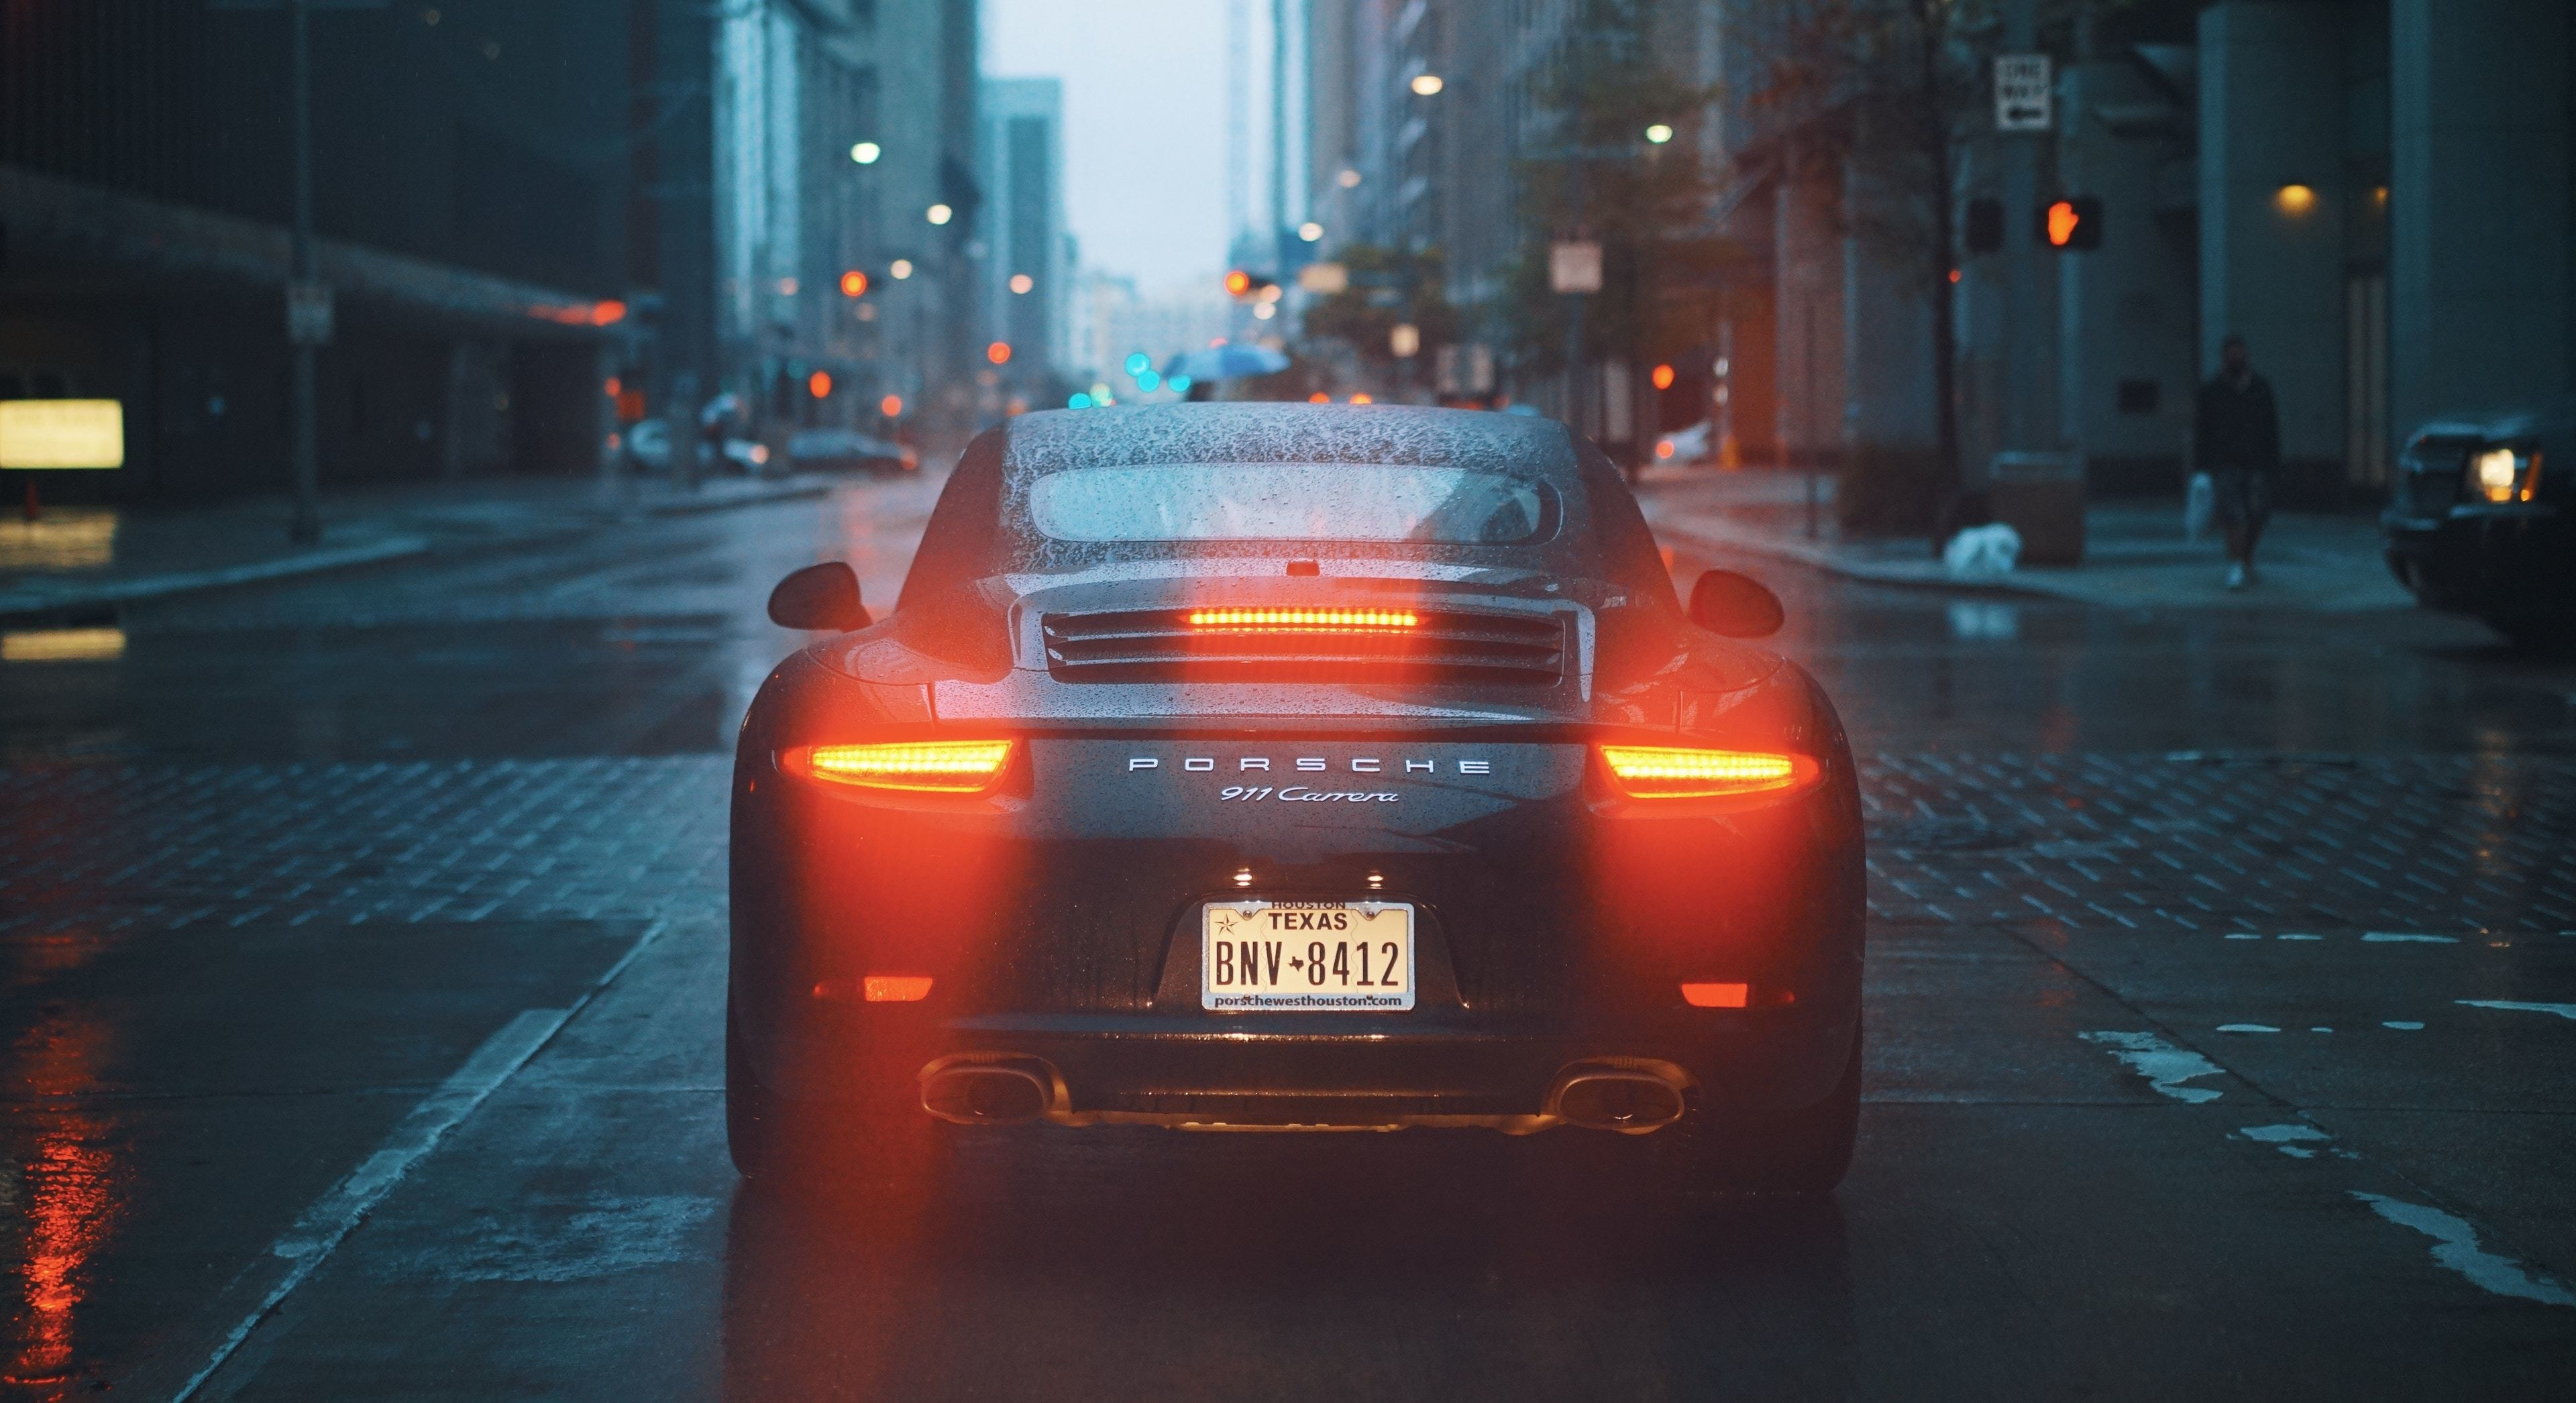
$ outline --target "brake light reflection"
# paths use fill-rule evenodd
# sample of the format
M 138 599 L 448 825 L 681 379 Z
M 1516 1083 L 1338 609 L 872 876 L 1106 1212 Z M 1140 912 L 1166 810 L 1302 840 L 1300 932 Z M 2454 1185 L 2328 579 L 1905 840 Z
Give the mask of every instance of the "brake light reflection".
M 863 787 L 924 792 L 975 793 L 992 787 L 1007 768 L 1015 743 L 1008 740 L 977 740 L 816 746 L 789 753 L 788 766 L 814 779 Z
M 1739 982 L 1684 982 L 1679 986 L 1685 1002 L 1693 1007 L 1714 1008 L 1745 1008 L 1749 1005 L 1750 984 Z
M 1803 786 L 1817 776 L 1820 768 L 1812 757 L 1775 753 L 1704 749 L 1605 745 L 1600 748 L 1603 759 L 1619 786 L 1634 798 L 1717 797 L 1783 791 Z
M 1186 619 L 1193 629 L 1220 632 L 1335 632 L 1379 634 L 1409 632 L 1421 626 L 1418 614 L 1405 610 L 1330 608 L 1237 608 L 1193 610 Z

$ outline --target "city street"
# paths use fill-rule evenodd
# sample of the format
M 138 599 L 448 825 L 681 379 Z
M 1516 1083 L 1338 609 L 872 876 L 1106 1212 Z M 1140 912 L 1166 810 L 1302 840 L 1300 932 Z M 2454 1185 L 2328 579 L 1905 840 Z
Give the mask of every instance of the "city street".
M 2576 664 L 2511 653 L 2475 624 L 2407 609 L 2327 613 L 2125 607 L 1867 584 L 1784 564 L 1709 559 L 1648 493 L 1679 578 L 1731 563 L 1773 584 L 1791 620 L 1776 645 L 1832 690 L 1861 759 L 1870 826 L 1869 1039 L 1858 1156 L 1829 1201 L 1684 1199 L 1640 1188 L 1601 1134 L 1198 1135 L 1142 1129 L 969 1131 L 930 1180 L 815 1202 L 743 1189 L 724 1152 L 722 1074 L 727 778 L 733 727 L 767 671 L 800 642 L 762 616 L 774 580 L 815 559 L 852 560 L 879 615 L 890 608 L 938 483 L 930 473 L 733 511 L 608 523 L 575 535 L 141 604 L 58 649 L 17 623 L 0 681 L 0 1025 L 7 1028 L 0 1155 L 5 1397 L 162 1398 L 1416 1398 L 2565 1396 L 2576 1352 Z

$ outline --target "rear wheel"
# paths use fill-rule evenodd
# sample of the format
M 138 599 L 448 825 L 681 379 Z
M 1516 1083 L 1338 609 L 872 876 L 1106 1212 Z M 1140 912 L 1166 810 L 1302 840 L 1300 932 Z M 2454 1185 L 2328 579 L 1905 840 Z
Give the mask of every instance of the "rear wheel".
M 864 1108 L 856 1104 L 805 1101 L 779 1095 L 761 1083 L 747 1055 L 728 999 L 725 1068 L 727 1144 L 732 1161 L 741 1177 L 763 1187 L 799 1192 L 890 1182 L 925 1164 L 939 1146 L 938 1123 L 916 1107 Z
M 1852 1160 L 1858 1117 L 1863 1038 L 1857 1026 L 1842 1075 L 1826 1098 L 1811 1106 L 1783 1111 L 1703 1110 L 1648 1138 L 1658 1142 L 1673 1137 L 1665 1148 L 1684 1188 L 1740 1194 L 1820 1195 L 1832 1192 L 1844 1178 Z

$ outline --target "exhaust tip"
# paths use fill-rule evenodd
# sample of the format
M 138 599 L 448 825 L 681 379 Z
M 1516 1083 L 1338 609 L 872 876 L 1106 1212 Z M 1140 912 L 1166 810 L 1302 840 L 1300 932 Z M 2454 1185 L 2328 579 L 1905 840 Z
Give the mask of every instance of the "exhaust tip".
M 1555 1113 L 1568 1123 L 1586 1128 L 1633 1134 L 1647 1133 L 1679 1119 L 1686 1108 L 1680 1088 L 1670 1080 L 1651 1072 L 1624 1068 L 1578 1068 L 1563 1075 L 1555 1099 Z
M 928 1113 L 954 1123 L 983 1125 L 1021 1123 L 1042 1117 L 1054 1104 L 1054 1070 L 1033 1057 L 992 1061 L 938 1064 L 924 1070 L 921 1078 L 922 1102 Z

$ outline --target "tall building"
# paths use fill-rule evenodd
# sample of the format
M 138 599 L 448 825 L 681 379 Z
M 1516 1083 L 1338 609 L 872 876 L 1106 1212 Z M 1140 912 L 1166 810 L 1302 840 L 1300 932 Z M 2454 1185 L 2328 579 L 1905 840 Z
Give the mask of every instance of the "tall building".
M 983 80 L 981 157 L 985 216 L 982 293 L 990 313 L 990 339 L 1014 348 L 1003 378 L 1014 383 L 1048 381 L 1068 361 L 1067 316 L 1073 294 L 1073 265 L 1065 209 L 1062 83 L 1055 78 L 996 78 Z
M 334 335 L 317 356 L 319 461 L 324 484 L 592 469 L 615 460 L 624 420 L 679 411 L 733 391 L 758 431 L 865 419 L 888 393 L 964 413 L 966 335 L 955 312 L 972 307 L 975 0 L 550 0 L 445 0 L 439 5 L 311 12 L 314 219 L 319 280 L 333 290 Z M 142 501 L 272 492 L 288 485 L 287 323 L 292 175 L 287 15 L 183 0 L 22 0 L 0 31 L 0 397 L 108 397 L 124 404 L 127 466 L 114 474 L 62 475 L 46 490 Z M 841 294 L 845 271 L 871 276 L 868 298 Z M 927 221 L 939 203 L 956 211 L 945 229 Z

